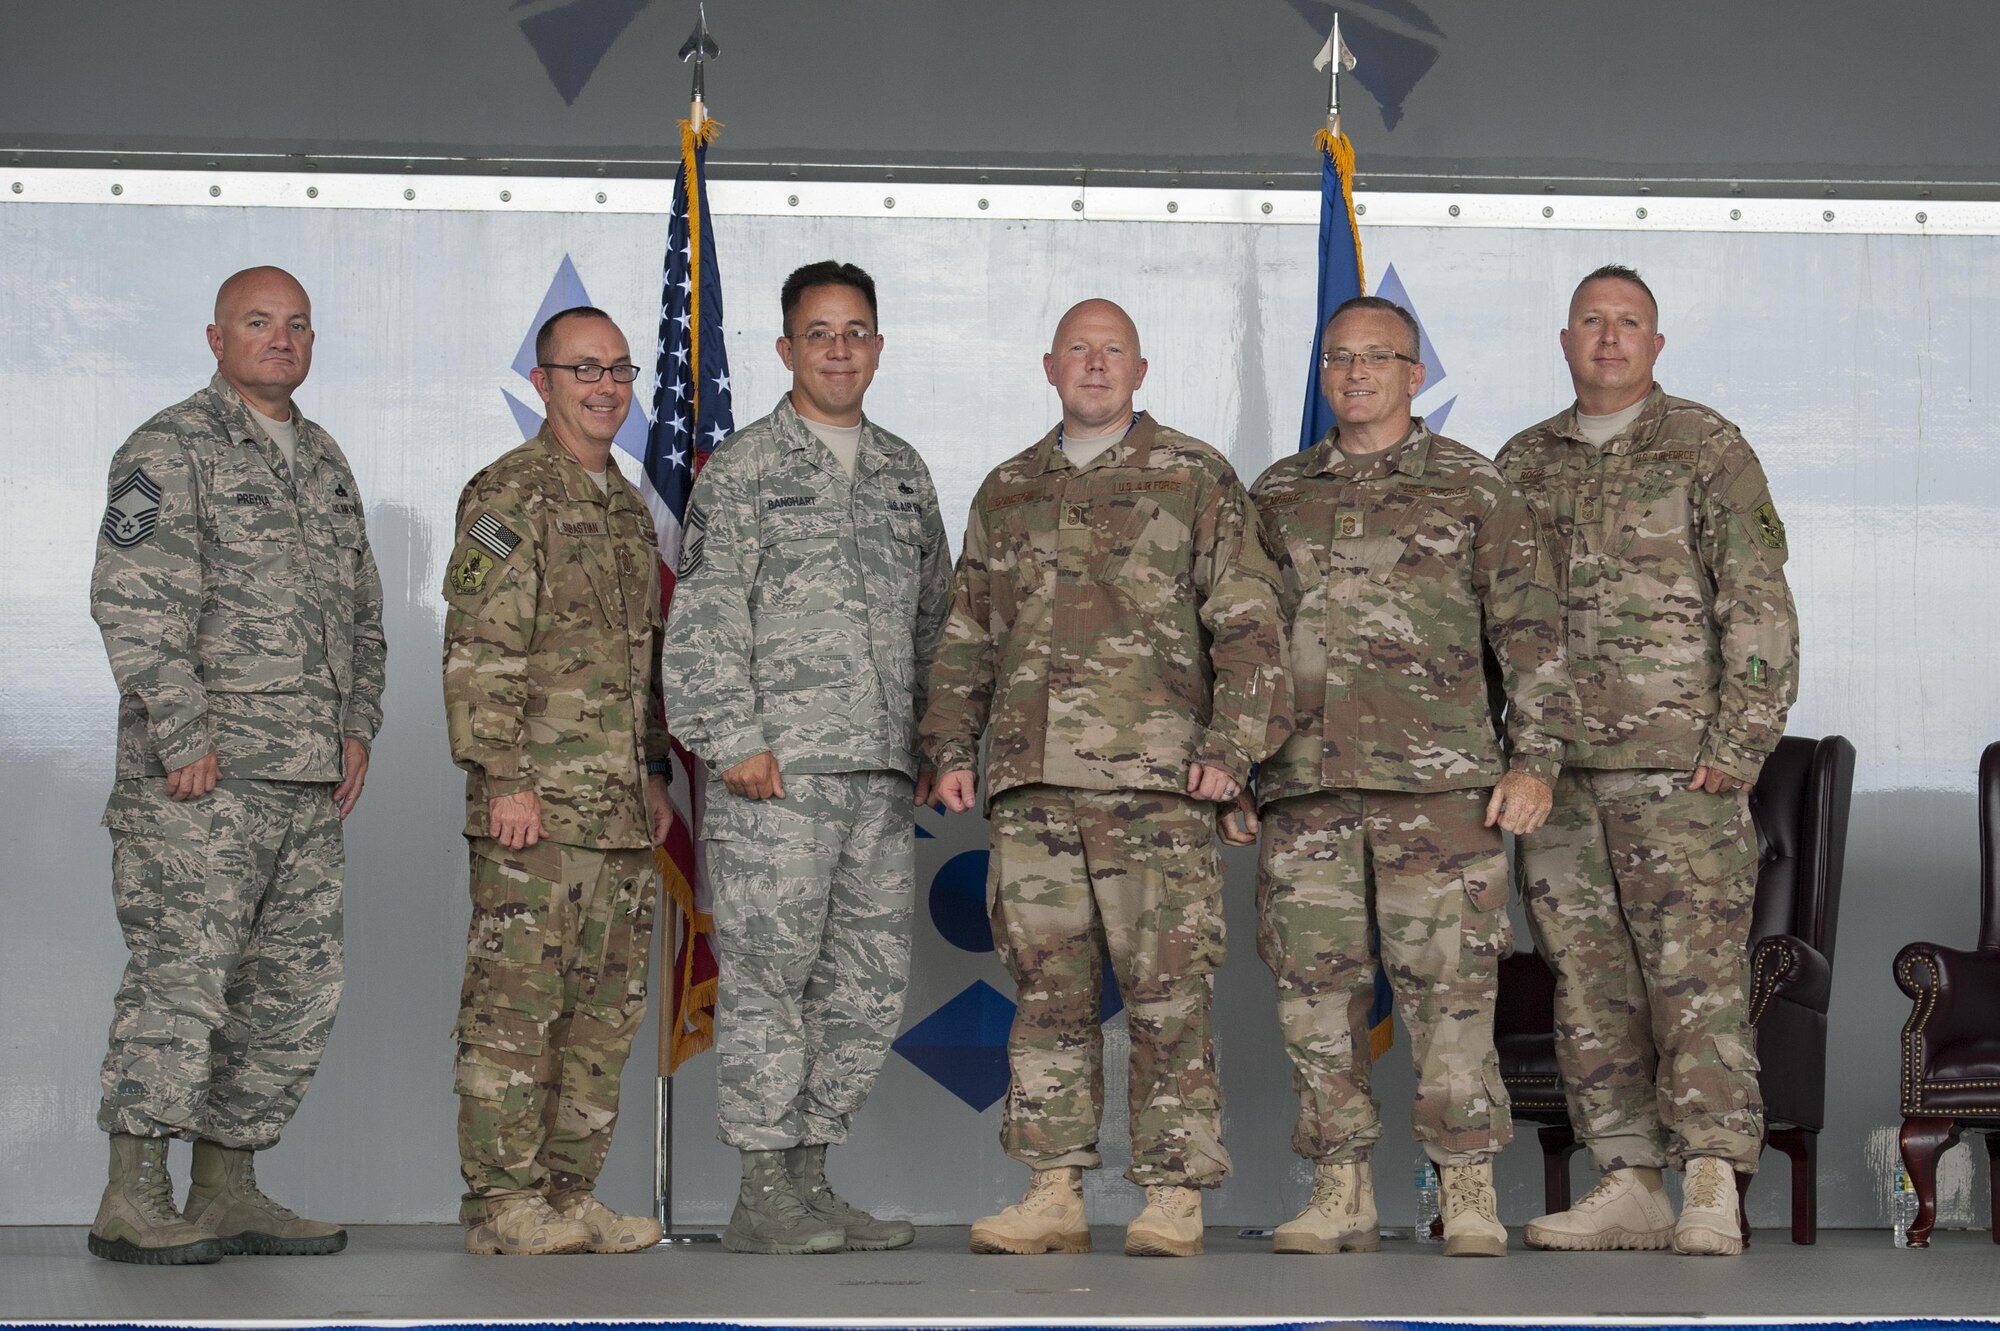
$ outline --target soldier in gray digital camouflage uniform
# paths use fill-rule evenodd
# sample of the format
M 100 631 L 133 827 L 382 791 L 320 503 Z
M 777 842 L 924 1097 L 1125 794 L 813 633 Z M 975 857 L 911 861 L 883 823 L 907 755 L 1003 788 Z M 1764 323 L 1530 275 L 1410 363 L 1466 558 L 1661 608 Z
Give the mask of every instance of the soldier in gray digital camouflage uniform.
M 949 809 L 973 808 L 984 736 L 984 785 L 992 826 L 988 897 L 995 943 L 1017 986 L 1002 1144 L 1034 1173 L 1024 1200 L 971 1227 L 972 1250 L 991 1254 L 1089 1251 L 1080 1173 L 1097 1165 L 1102 1102 L 1100 980 L 1108 956 L 1130 1019 L 1130 1180 L 1146 1188 L 1147 1205 L 1125 1232 L 1128 1255 L 1187 1256 L 1203 1250 L 1201 1191 L 1229 1173 L 1210 1017 L 1214 972 L 1225 956 L 1216 814 L 1290 730 L 1275 569 L 1258 538 L 1254 509 L 1228 461 L 1211 447 L 1132 409 L 1147 368 L 1132 319 L 1111 301 L 1086 300 L 1061 318 L 1043 367 L 1063 406 L 1061 424 L 991 472 L 974 499 L 921 735 Z
M 297 1216 L 257 1188 L 251 1153 L 273 1145 L 301 1099 L 325 1049 L 342 985 L 342 822 L 360 800 L 381 712 L 385 657 L 381 589 L 354 475 L 330 435 L 299 413 L 291 396 L 309 372 L 314 339 L 309 298 L 296 280 L 277 268 L 249 268 L 223 282 L 207 337 L 219 365 L 210 386 L 147 421 L 114 455 L 92 579 L 92 606 L 120 695 L 115 782 L 104 820 L 113 840 L 112 887 L 130 958 L 116 997 L 98 1123 L 111 1137 L 110 1180 L 88 1238 L 91 1252 L 113 1260 L 151 1264 L 202 1264 L 228 1253 L 315 1254 L 340 1251 L 345 1230 Z M 165 1159 L 170 1137 L 193 1139 L 193 1181 L 184 1213 L 175 1207 Z
M 882 352 L 873 280 L 858 268 L 828 261 L 797 269 L 783 286 L 778 351 L 793 385 L 771 414 L 732 435 L 711 454 L 693 491 L 667 638 L 667 670 L 682 682 L 667 704 L 675 734 L 717 775 L 703 824 L 720 971 L 717 1037 L 721 1138 L 742 1152 L 742 1189 L 722 1242 L 737 1252 L 795 1253 L 903 1247 L 915 1237 L 907 1222 L 879 1219 L 841 1200 L 824 1178 L 825 1148 L 845 1141 L 899 1026 L 909 962 L 914 879 L 912 808 L 929 802 L 933 780 L 915 752 L 928 668 L 947 609 L 949 554 L 932 481 L 917 451 L 864 417 L 861 404 Z
M 1507 1236 L 1497 1217 L 1490 1159 L 1512 1136 L 1492 1035 L 1499 962 L 1508 945 L 1508 872 L 1501 832 L 1530 833 L 1545 817 L 1573 719 L 1553 577 L 1524 498 L 1483 455 L 1427 430 L 1409 411 L 1424 382 L 1416 321 L 1405 309 L 1373 296 L 1342 304 L 1327 323 L 1319 380 L 1338 422 L 1316 446 L 1275 463 L 1252 488 L 1267 542 L 1281 568 L 1295 700 L 1295 731 L 1284 748 L 1260 768 L 1255 789 L 1264 835 L 1259 878 L 1260 951 L 1277 976 L 1279 1015 L 1301 1103 L 1293 1148 L 1315 1162 L 1315 1188 L 1305 1209 L 1273 1234 L 1277 1252 L 1373 1251 L 1380 1245 L 1368 1157 L 1382 1130 L 1371 1093 L 1367 1020 L 1379 947 L 1418 1070 L 1413 1130 L 1441 1173 L 1445 1254 L 1504 1256 Z M 1504 759 L 1489 707 L 1482 652 L 1489 644 L 1502 667 L 1510 742 Z M 1224 838 L 1247 845 L 1260 820 L 1247 805 L 1224 826 Z
M 1757 854 L 1747 795 L 1779 737 L 1797 688 L 1798 622 L 1784 572 L 1787 540 L 1760 463 L 1735 426 L 1704 406 L 1665 395 L 1651 373 L 1663 345 L 1653 294 L 1629 267 L 1593 271 L 1576 289 L 1561 340 L 1577 396 L 1572 408 L 1516 436 L 1498 456 L 1502 471 L 1526 492 L 1554 549 L 1580 726 L 1546 826 L 1520 843 L 1520 876 L 1540 948 L 1557 966 L 1557 1052 L 1574 1129 L 1605 1176 L 1574 1208 L 1530 1222 L 1526 1241 L 1545 1249 L 1673 1248 L 1685 1254 L 1740 1253 L 1735 1173 L 1755 1171 L 1763 1129 L 1756 1050 L 1744 991 Z M 1676 1220 L 1661 1183 L 1662 1167 L 1685 1168 L 1684 1208 Z
M 630 409 L 636 371 L 624 336 L 602 310 L 580 306 L 552 315 L 538 331 L 533 381 L 548 411 L 542 431 L 475 474 L 459 498 L 456 541 L 445 571 L 444 695 L 452 757 L 467 773 L 466 821 L 473 905 L 455 1041 L 465 1250 L 476 1255 L 637 1252 L 658 1243 L 662 1228 L 650 1217 L 617 1214 L 593 1194 L 618 1117 L 620 1080 L 634 1034 L 643 1019 L 657 887 L 652 848 L 667 839 L 673 819 L 665 774 L 671 746 L 661 717 L 659 559 L 647 506 L 611 460 L 613 442 Z

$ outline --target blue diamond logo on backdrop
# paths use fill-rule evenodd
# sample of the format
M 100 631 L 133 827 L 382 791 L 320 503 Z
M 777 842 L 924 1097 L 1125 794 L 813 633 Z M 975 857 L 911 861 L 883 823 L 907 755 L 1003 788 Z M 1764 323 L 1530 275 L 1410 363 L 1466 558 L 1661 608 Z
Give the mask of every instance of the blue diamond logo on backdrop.
M 1427 370 L 1423 395 L 1432 393 L 1446 377 L 1447 372 L 1431 340 L 1428 330 L 1393 265 L 1386 268 L 1375 292 L 1376 296 L 1390 300 L 1408 310 L 1417 318 L 1419 333 L 1419 357 Z M 1429 410 L 1424 417 L 1425 427 L 1434 434 L 1442 432 L 1456 399 L 1455 394 L 1441 405 Z
M 528 405 L 540 399 L 528 376 L 536 365 L 535 340 L 540 327 L 552 315 L 563 310 L 592 304 L 571 257 L 565 254 L 535 315 L 528 327 L 510 368 L 527 384 L 525 401 L 503 388 L 503 395 L 524 439 L 533 437 L 541 428 L 544 418 L 538 406 Z M 613 443 L 635 458 L 643 459 L 648 431 L 649 416 L 636 400 Z
M 649 0 L 574 0 L 521 18 L 517 24 L 539 58 L 552 83 L 567 105 L 573 105 L 605 56 Z M 515 0 L 514 9 L 532 6 L 537 0 Z
M 1005 1094 L 1009 1079 L 1006 1044 L 1016 1005 L 985 982 L 977 980 L 922 1021 L 902 1034 L 891 1047 L 976 1111 L 984 1111 Z

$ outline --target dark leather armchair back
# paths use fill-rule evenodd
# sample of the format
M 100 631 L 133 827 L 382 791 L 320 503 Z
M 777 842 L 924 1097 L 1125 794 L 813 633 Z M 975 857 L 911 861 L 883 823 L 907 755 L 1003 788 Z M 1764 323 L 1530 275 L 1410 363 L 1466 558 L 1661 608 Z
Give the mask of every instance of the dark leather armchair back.
M 1995 861 L 2000 852 L 1995 840 L 2000 837 L 2000 742 L 1987 746 L 1982 755 L 1979 770 L 1980 883 L 1981 895 L 1980 924 L 1977 947 L 1982 950 L 2000 950 L 2000 864 Z
M 1804 941 L 1831 963 L 1833 959 L 1855 753 L 1845 738 L 1833 737 L 1823 741 L 1787 736 L 1770 756 L 1750 799 L 1759 842 L 1759 877 L 1753 912 L 1751 943 L 1776 934 L 1789 934 Z

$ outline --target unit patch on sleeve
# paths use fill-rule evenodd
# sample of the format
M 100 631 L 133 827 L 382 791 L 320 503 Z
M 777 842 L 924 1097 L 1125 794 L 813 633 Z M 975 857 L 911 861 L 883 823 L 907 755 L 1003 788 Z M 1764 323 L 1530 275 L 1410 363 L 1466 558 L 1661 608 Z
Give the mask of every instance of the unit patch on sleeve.
M 1768 500 L 1753 510 L 1753 518 L 1759 539 L 1769 548 L 1775 550 L 1784 550 L 1786 541 L 1784 527 L 1776 512 L 1774 504 Z
M 704 559 L 708 520 L 705 513 L 697 503 L 688 506 L 684 539 L 677 576 L 682 579 L 690 577 L 700 569 Z
M 160 508 L 161 490 L 141 468 L 135 468 L 111 492 L 101 528 L 105 537 L 115 547 L 130 548 L 148 539 L 156 529 Z
M 478 546 L 469 546 L 461 560 L 452 566 L 448 574 L 448 584 L 453 593 L 463 596 L 477 595 L 483 588 L 487 575 L 495 566 L 494 559 Z
M 519 537 L 489 512 L 481 514 L 468 528 L 468 536 L 500 560 L 508 558 L 521 541 Z

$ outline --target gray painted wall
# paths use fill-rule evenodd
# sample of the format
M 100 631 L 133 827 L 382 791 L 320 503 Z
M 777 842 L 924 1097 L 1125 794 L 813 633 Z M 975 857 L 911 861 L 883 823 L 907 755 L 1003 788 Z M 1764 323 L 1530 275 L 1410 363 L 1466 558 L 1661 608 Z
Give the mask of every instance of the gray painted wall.
M 1770 0 L 1603 6 L 1568 0 L 1345 0 L 1343 30 L 1362 63 L 1345 96 L 1365 179 L 1384 187 L 1404 176 L 1512 176 L 1606 181 L 1621 189 L 1640 177 L 1745 180 L 1751 193 L 1818 181 L 1934 181 L 1945 194 L 2000 181 L 2000 124 L 1989 95 L 2000 8 L 1974 0 Z M 0 8 L 0 149 L 566 159 L 669 159 L 689 80 L 674 55 L 693 24 L 693 0 L 370 0 L 283 5 L 227 0 L 167 5 L 153 0 L 7 0 Z M 1167 170 L 1265 174 L 1315 170 L 1309 138 L 1322 119 L 1325 81 L 1309 68 L 1334 8 L 1323 0 L 1017 0 L 1004 4 L 901 0 L 715 0 L 707 8 L 723 52 L 708 81 L 712 107 L 729 128 L 715 161 Z
M 459 777 L 446 758 L 437 670 L 450 511 L 464 477 L 520 437 L 502 392 L 527 393 L 508 368 L 563 257 L 642 348 L 650 343 L 663 224 L 653 216 L 0 203 L 0 500 L 10 552 L 0 592 L 0 806 L 9 810 L 0 973 L 0 1223 L 77 1223 L 90 1216 L 103 1173 L 95 1075 L 122 953 L 108 895 L 108 843 L 96 820 L 109 784 L 114 695 L 85 599 L 106 460 L 131 427 L 205 381 L 213 364 L 200 338 L 216 280 L 244 262 L 280 262 L 313 292 L 321 341 L 301 405 L 337 435 L 357 468 L 388 599 L 389 719 L 350 835 L 348 995 L 323 1072 L 263 1177 L 300 1206 L 351 1221 L 447 1220 L 457 1193 L 448 1043 L 466 920 Z M 1975 927 L 1972 768 L 2000 721 L 1989 665 L 2000 650 L 1990 591 L 2000 574 L 2000 472 L 1989 443 L 2000 364 L 2000 239 L 1367 227 L 1370 279 L 1396 270 L 1437 351 L 1424 411 L 1456 399 L 1446 432 L 1486 451 L 1568 400 L 1554 336 L 1574 276 L 1614 257 L 1646 270 L 1663 300 L 1663 383 L 1733 416 L 1760 450 L 1791 533 L 1806 660 L 1794 734 L 1846 733 L 1861 754 L 1834 997 L 1830 1119 L 1823 1150 L 1823 1219 L 1831 1226 L 1877 1225 L 1895 1110 L 1895 1034 L 1908 1008 L 1888 975 L 1894 949 L 1915 937 L 1966 945 Z M 1313 231 L 1298 226 L 793 217 L 718 218 L 739 420 L 763 412 L 786 383 L 773 351 L 778 283 L 794 264 L 833 252 L 879 275 L 888 343 L 870 414 L 917 444 L 934 471 L 954 535 L 979 477 L 1045 428 L 1058 409 L 1037 362 L 1058 312 L 1087 293 L 1119 297 L 1138 316 L 1152 366 L 1142 403 L 1228 452 L 1246 478 L 1292 447 L 1310 331 Z M 994 1110 L 975 1113 L 897 1055 L 835 1174 L 861 1201 L 961 1224 L 1016 1192 L 1021 1172 L 999 1154 Z M 1220 1040 L 1237 1174 L 1210 1209 L 1220 1223 L 1268 1220 L 1298 1203 L 1306 1178 L 1287 1150 L 1292 1097 L 1248 916 L 1249 862 L 1236 858 L 1228 893 L 1234 952 L 1220 979 Z M 703 1057 L 680 1082 L 676 1160 L 683 1219 L 720 1220 L 733 1190 L 733 1160 L 713 1137 L 713 1058 Z M 627 1071 L 628 1116 L 606 1174 L 606 1196 L 635 1209 L 650 1197 L 651 1029 Z M 911 1024 L 977 978 L 1007 990 L 993 957 L 951 948 L 919 909 Z M 1378 1157 L 1385 1214 L 1407 1221 L 1409 1071 L 1400 1048 L 1379 1070 L 1389 1135 Z M 1501 1158 L 1502 1214 L 1517 1225 L 1540 1209 L 1532 1136 Z M 976 822 L 931 820 L 941 838 L 919 842 L 920 882 L 982 837 Z M 1095 1183 L 1099 1219 L 1128 1215 L 1136 1197 L 1108 1169 Z M 1780 1224 L 1786 1192 L 1776 1170 L 1752 1195 L 1758 1223 Z M 1945 1224 L 1985 1214 L 1963 1172 L 1951 1184 Z

